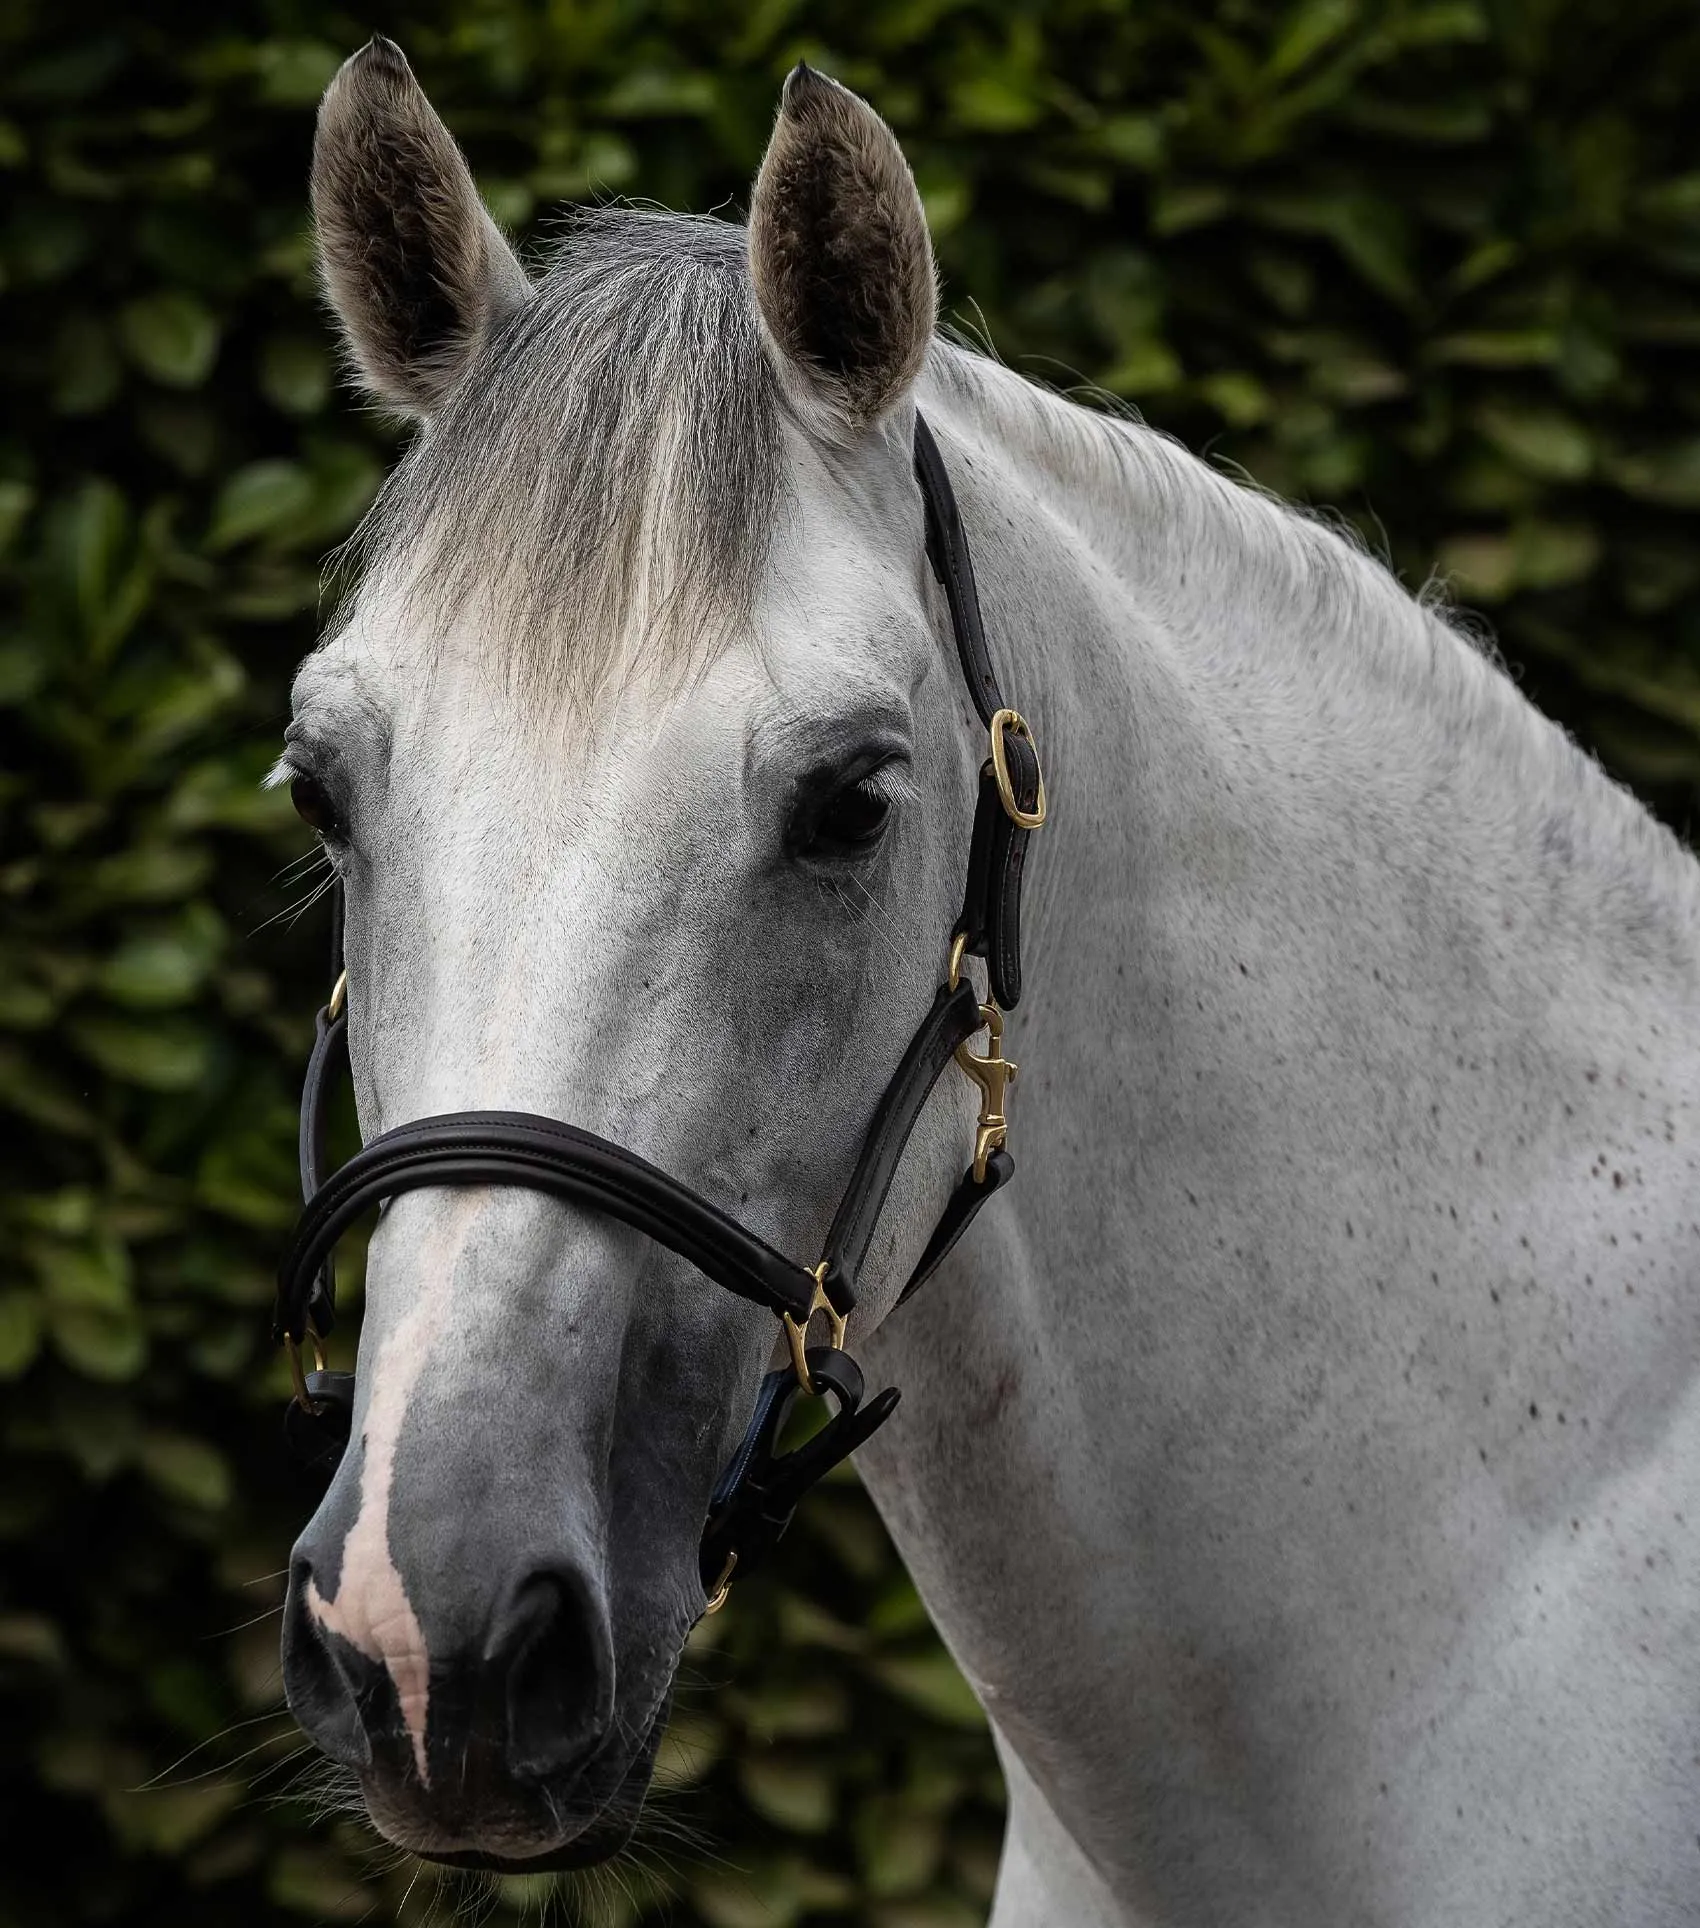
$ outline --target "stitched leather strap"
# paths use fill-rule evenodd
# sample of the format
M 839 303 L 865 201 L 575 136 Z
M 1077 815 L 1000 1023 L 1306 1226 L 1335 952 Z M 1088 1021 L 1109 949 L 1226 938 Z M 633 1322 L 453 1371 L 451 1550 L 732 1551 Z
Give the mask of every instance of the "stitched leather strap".
M 1021 997 L 1020 920 L 1023 873 L 1030 832 L 1016 825 L 1004 808 L 989 760 L 981 769 L 963 903 L 953 933 L 964 935 L 966 952 L 986 959 L 991 996 L 1005 1010 L 1014 1008 Z M 1037 802 L 1039 766 L 1027 740 L 1008 732 L 1005 742 L 1012 785 L 1021 807 L 1030 811 Z
M 930 1277 L 962 1237 L 985 1202 L 1014 1176 L 1014 1161 L 1007 1149 L 999 1147 L 988 1155 L 985 1180 L 976 1180 L 971 1167 L 955 1188 L 922 1255 L 892 1309 L 901 1307 Z
M 995 673 L 985 635 L 970 552 L 949 477 L 937 444 L 923 417 L 916 412 L 913 463 L 925 504 L 927 555 L 949 603 L 954 638 L 964 678 L 981 721 L 989 731 L 994 713 L 1006 706 Z
M 304 1207 L 310 1205 L 323 1184 L 327 1104 L 331 1086 L 347 1069 L 347 1008 L 333 1018 L 327 1005 L 317 1013 L 315 1040 L 305 1075 L 299 1120 L 298 1143 L 301 1188 Z M 335 1247 L 325 1251 L 309 1290 L 307 1316 L 312 1327 L 321 1337 L 329 1335 L 335 1320 Z M 342 898 L 340 884 L 333 893 L 336 903 L 335 923 L 340 934 Z
M 277 1336 L 303 1339 L 309 1295 L 321 1261 L 360 1212 L 388 1197 L 417 1188 L 472 1184 L 512 1184 L 543 1191 L 601 1211 L 637 1228 L 691 1262 L 713 1282 L 776 1313 L 806 1317 L 814 1292 L 814 1276 L 678 1181 L 614 1142 L 560 1122 L 529 1114 L 472 1112 L 432 1117 L 406 1124 L 371 1141 L 322 1185 L 304 1209 L 279 1270 Z
M 790 1367 L 766 1376 L 744 1438 L 716 1486 L 699 1551 L 699 1568 L 705 1594 L 713 1594 L 734 1555 L 736 1576 L 745 1577 L 767 1560 L 805 1494 L 881 1425 L 900 1401 L 898 1390 L 889 1387 L 863 1405 L 862 1372 L 846 1352 L 812 1347 L 805 1357 L 814 1385 L 832 1396 L 839 1407 L 833 1419 L 805 1443 L 784 1456 L 774 1452 L 786 1418 L 801 1389 Z
M 856 1280 L 904 1149 L 924 1105 L 957 1048 L 980 1028 L 979 1004 L 974 989 L 965 978 L 952 990 L 942 986 L 885 1090 L 864 1137 L 862 1150 L 826 1238 L 823 1288 L 836 1311 L 847 1314 L 854 1304 Z
M 989 763 L 981 771 L 965 896 L 955 933 L 965 936 L 965 951 L 986 960 L 992 996 L 1003 1009 L 1013 1009 L 1021 998 L 1020 899 L 1028 831 L 1015 824 L 1003 807 Z M 989 730 L 995 713 L 1006 707 L 985 636 L 970 552 L 947 470 L 927 423 L 917 414 L 913 461 L 926 508 L 927 555 L 947 599 L 962 673 L 981 721 Z M 1031 812 L 1037 804 L 1040 764 L 1031 742 L 1008 730 L 1003 739 L 1012 790 L 1021 809 Z

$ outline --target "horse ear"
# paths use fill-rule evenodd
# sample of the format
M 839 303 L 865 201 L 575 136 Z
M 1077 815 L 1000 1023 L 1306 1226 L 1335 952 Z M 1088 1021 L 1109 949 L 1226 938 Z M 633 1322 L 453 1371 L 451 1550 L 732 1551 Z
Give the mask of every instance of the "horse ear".
M 377 36 L 342 66 L 320 104 L 310 186 L 321 276 L 358 374 L 378 398 L 407 413 L 429 415 L 458 378 L 493 321 L 530 297 L 523 267 L 480 201 L 464 157 L 417 82 L 398 45 Z
M 757 304 L 787 386 L 819 427 L 854 434 L 899 402 L 922 369 L 938 313 L 935 271 L 926 220 L 910 169 L 890 128 L 865 102 L 837 83 L 799 63 L 786 81 L 776 123 L 754 185 L 749 224 L 749 257 Z

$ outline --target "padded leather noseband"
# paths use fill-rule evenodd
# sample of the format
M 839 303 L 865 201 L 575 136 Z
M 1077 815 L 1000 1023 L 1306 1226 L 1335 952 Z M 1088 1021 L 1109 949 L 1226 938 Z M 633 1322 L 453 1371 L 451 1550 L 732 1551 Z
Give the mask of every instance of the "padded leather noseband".
M 329 1176 L 324 1172 L 324 1119 L 329 1092 L 348 1070 L 344 975 L 319 1018 L 302 1099 L 299 1146 L 303 1207 L 279 1269 L 273 1336 L 290 1350 L 298 1393 L 287 1418 L 291 1450 L 320 1476 L 333 1472 L 349 1434 L 355 1385 L 351 1374 L 301 1370 L 300 1348 L 329 1334 L 335 1319 L 334 1251 L 345 1230 L 367 1209 L 410 1189 L 503 1183 L 535 1189 L 616 1218 L 686 1259 L 715 1284 L 771 1310 L 788 1324 L 796 1365 L 766 1375 L 751 1424 L 713 1495 L 702 1547 L 702 1581 L 718 1606 L 734 1568 L 742 1577 L 771 1550 L 804 1492 L 888 1418 L 899 1397 L 891 1388 L 864 1404 L 862 1375 L 840 1345 L 803 1348 L 812 1312 L 827 1310 L 838 1334 L 855 1305 L 857 1280 L 903 1151 L 929 1095 L 954 1058 L 975 1072 L 985 1094 L 976 1160 L 957 1185 L 898 1302 L 915 1292 L 952 1248 L 985 1201 L 1013 1176 L 1013 1161 L 1003 1143 L 1002 1090 L 1014 1070 L 999 1058 L 1000 1015 L 1021 997 L 1020 894 L 1028 835 L 1044 818 L 1043 781 L 1030 730 L 1003 701 L 987 647 L 967 541 L 941 455 L 925 422 L 917 415 L 913 461 L 925 504 L 927 556 L 946 596 L 963 676 L 994 750 L 980 772 L 964 903 L 954 929 L 953 965 L 881 1096 L 831 1225 L 820 1264 L 812 1270 L 771 1246 L 713 1202 L 621 1145 L 559 1120 L 519 1112 L 463 1112 L 427 1117 L 384 1132 Z M 788 1408 L 801 1391 L 828 1394 L 838 1411 L 807 1445 L 780 1457 L 774 1450 Z M 985 959 L 992 1000 L 985 1007 L 957 966 L 964 953 Z M 994 1080 L 975 1069 L 987 1062 L 964 1049 L 978 1031 L 990 1027 Z M 334 935 L 335 967 L 341 972 L 341 892 Z

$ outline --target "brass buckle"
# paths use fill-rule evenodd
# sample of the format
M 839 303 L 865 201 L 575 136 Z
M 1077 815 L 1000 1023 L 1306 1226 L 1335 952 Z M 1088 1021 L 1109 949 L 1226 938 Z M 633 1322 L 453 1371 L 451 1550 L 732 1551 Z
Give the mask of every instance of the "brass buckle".
M 848 1315 L 839 1313 L 826 1296 L 824 1282 L 828 1261 L 823 1259 L 814 1270 L 815 1289 L 807 1315 L 800 1323 L 789 1311 L 782 1315 L 795 1375 L 802 1390 L 812 1396 L 818 1392 L 808 1371 L 806 1357 L 808 1328 L 816 1312 L 824 1311 L 829 1318 L 832 1350 L 843 1350 Z
M 316 1414 L 320 1409 L 309 1393 L 299 1344 L 286 1333 L 283 1340 L 290 1367 L 296 1403 L 309 1414 Z M 322 1338 L 309 1324 L 306 1333 L 312 1347 L 316 1371 L 324 1372 L 327 1363 Z
M 1036 765 L 1039 760 L 1036 742 L 1029 724 L 1019 712 L 1009 707 L 995 712 L 990 725 L 991 763 L 1001 802 L 1007 816 L 1019 827 L 1030 831 L 1044 826 L 1047 815 L 1047 802 L 1042 766 L 1039 770 L 1035 805 L 1031 812 L 1022 808 L 1015 797 L 1004 739 L 1006 731 L 1013 731 L 1025 739 L 1032 748 Z
M 1008 1127 L 1006 1111 L 1007 1088 L 1017 1075 L 1018 1064 L 1003 1057 L 1003 1015 L 996 1004 L 988 1001 L 980 1006 L 981 1025 L 988 1031 L 988 1052 L 982 1057 L 970 1052 L 968 1039 L 956 1048 L 955 1060 L 980 1088 L 981 1098 L 972 1169 L 975 1182 L 984 1183 L 990 1153 L 1006 1144 Z

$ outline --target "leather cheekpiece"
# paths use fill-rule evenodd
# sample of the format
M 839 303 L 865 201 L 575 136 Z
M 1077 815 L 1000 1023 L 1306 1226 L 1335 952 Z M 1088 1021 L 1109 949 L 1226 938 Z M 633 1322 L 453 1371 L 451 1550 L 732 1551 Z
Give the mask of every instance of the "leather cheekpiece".
M 847 1314 L 854 1304 L 856 1280 L 907 1142 L 926 1102 L 957 1049 L 981 1027 L 978 998 L 965 978 L 953 990 L 942 985 L 883 1094 L 864 1137 L 862 1150 L 826 1238 L 823 1289 L 835 1310 Z
M 298 1130 L 298 1151 L 303 1207 L 309 1207 L 323 1184 L 328 1096 L 332 1083 L 348 1072 L 347 1032 L 348 1014 L 346 1007 L 333 1017 L 328 1006 L 317 1013 L 314 1044 L 305 1075 Z M 308 1291 L 307 1320 L 322 1338 L 332 1331 L 335 1318 L 335 1248 L 325 1251 Z M 341 887 L 336 890 L 338 933 L 341 925 Z

